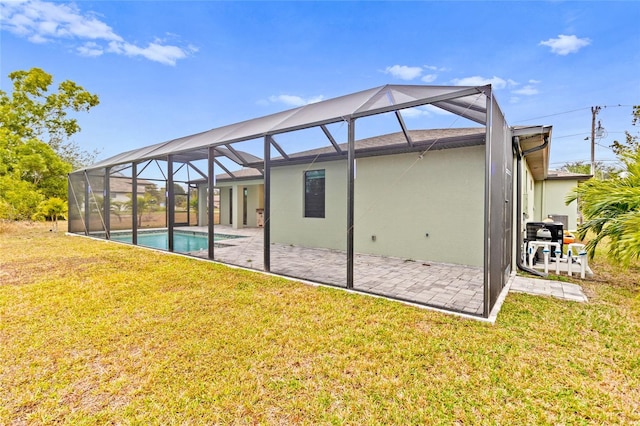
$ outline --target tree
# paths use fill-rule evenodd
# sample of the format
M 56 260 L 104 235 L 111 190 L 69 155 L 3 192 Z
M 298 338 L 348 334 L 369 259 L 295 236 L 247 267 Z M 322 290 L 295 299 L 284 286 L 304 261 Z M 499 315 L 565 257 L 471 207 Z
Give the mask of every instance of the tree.
M 632 154 L 640 150 L 640 141 L 638 137 L 633 135 L 629 132 L 625 130 L 625 142 L 620 142 L 615 140 L 611 146 L 610 146 L 614 153 L 619 156 L 627 154 Z M 635 126 L 640 122 L 640 105 L 633 106 L 632 115 L 632 125 Z
M 567 204 L 577 199 L 585 221 L 578 229 L 578 238 L 585 239 L 590 232 L 596 236 L 585 245 L 589 256 L 593 258 L 597 246 L 605 239 L 609 239 L 609 256 L 614 260 L 627 265 L 633 260 L 640 258 L 640 151 L 623 154 L 621 159 L 625 166 L 625 171 L 614 177 L 604 180 L 592 179 L 581 184 L 567 197 Z
M 13 83 L 13 91 L 10 95 L 0 89 L 0 218 L 27 219 L 37 213 L 38 206 L 43 200 L 53 197 L 67 200 L 67 173 L 93 160 L 94 154 L 80 150 L 69 138 L 80 130 L 78 122 L 69 113 L 88 111 L 99 103 L 97 95 L 91 94 L 75 83 L 68 80 L 59 84 L 56 92 L 48 92 L 54 78 L 39 68 L 33 68 L 28 71 L 16 71 L 8 74 Z
M 137 226 L 142 228 L 142 219 L 144 213 L 156 211 L 158 208 L 158 203 L 157 198 L 151 191 L 147 191 L 142 195 L 138 195 L 136 204 L 137 210 Z M 131 200 L 126 203 L 129 209 L 133 209 L 133 194 L 127 194 Z
M 38 139 L 48 144 L 65 161 L 69 162 L 75 168 L 83 165 L 80 161 L 92 155 L 79 150 L 73 143 L 69 142 L 69 138 L 81 130 L 77 120 L 69 116 L 69 112 L 87 112 L 93 107 L 99 104 L 99 97 L 85 90 L 74 82 L 69 80 L 64 81 L 58 85 L 58 91 L 54 93 L 49 93 L 49 88 L 53 82 L 53 76 L 38 68 L 33 68 L 28 71 L 17 71 L 10 73 L 9 77 L 13 83 L 13 91 L 11 96 L 0 90 L 0 123 L 3 129 L 21 140 Z
M 32 218 L 35 220 L 43 220 L 50 219 L 54 222 L 53 231 L 57 232 L 58 228 L 58 218 L 65 218 L 68 210 L 67 203 L 63 200 L 56 197 L 52 197 L 47 200 L 40 203 L 37 211 Z
M 573 162 L 565 163 L 560 169 L 560 170 L 573 173 L 588 175 L 591 173 L 591 168 L 590 164 L 582 161 Z M 613 166 L 606 165 L 601 162 L 595 162 L 595 172 L 594 177 L 597 179 L 607 179 L 617 174 L 620 170 Z

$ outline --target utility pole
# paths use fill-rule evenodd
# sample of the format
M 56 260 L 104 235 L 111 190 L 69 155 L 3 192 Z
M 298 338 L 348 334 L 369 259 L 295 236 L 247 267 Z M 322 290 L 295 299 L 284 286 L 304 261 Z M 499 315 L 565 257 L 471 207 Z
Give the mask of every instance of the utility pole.
M 595 147 L 596 125 L 596 117 L 599 112 L 601 108 L 600 106 L 591 107 L 592 116 L 591 129 L 591 163 L 590 174 L 595 177 Z

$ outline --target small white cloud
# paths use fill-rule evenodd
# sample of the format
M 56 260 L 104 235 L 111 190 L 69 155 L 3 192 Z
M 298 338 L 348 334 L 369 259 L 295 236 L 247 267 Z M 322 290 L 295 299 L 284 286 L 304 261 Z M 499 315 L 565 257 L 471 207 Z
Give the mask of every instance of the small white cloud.
M 96 43 L 92 42 L 88 42 L 81 46 L 76 49 L 81 56 L 96 57 L 102 55 L 104 51 L 101 46 Z
M 149 43 L 147 47 L 143 48 L 129 43 L 110 42 L 108 51 L 113 53 L 122 54 L 130 57 L 141 56 L 150 60 L 168 65 L 175 65 L 177 60 L 185 58 L 188 54 L 183 49 L 176 46 L 162 45 L 155 43 Z
M 390 74 L 394 77 L 404 80 L 412 80 L 416 78 L 421 76 L 423 69 L 420 67 L 415 67 L 400 65 L 395 65 L 386 68 L 384 72 L 387 74 Z
M 409 108 L 401 110 L 402 116 L 409 119 L 414 118 L 422 117 L 426 117 L 434 115 L 452 115 L 451 113 L 435 106 L 431 105 L 418 106 L 420 107 Z
M 430 83 L 436 80 L 438 76 L 437 74 L 425 74 L 421 79 L 421 81 L 428 83 Z
M 520 83 L 517 82 L 511 79 L 507 79 L 507 84 L 509 88 L 513 88 L 519 86 Z
M 537 84 L 541 83 L 541 81 L 532 79 L 528 81 L 528 83 L 533 84 Z
M 482 86 L 490 84 L 496 89 L 502 89 L 507 86 L 507 82 L 503 79 L 495 76 L 492 78 L 487 78 L 479 76 L 473 76 L 460 79 L 455 79 L 451 81 L 458 86 Z
M 431 65 L 423 65 L 423 68 L 428 70 L 442 72 L 448 71 L 448 69 L 444 67 L 440 67 Z
M 269 102 L 274 103 L 281 103 L 292 106 L 303 106 L 309 104 L 320 102 L 325 98 L 321 95 L 305 99 L 299 96 L 293 95 L 288 95 L 284 94 L 282 95 L 273 95 L 268 98 Z M 260 104 L 265 101 L 259 101 L 259 105 Z
M 561 34 L 556 38 L 551 38 L 545 41 L 541 41 L 539 45 L 547 46 L 551 48 L 551 52 L 562 56 L 578 52 L 582 48 L 589 45 L 592 41 L 588 38 L 579 38 L 574 35 L 565 35 Z
M 513 90 L 512 92 L 513 94 L 529 96 L 538 94 L 539 90 L 531 85 L 526 85 L 521 88 L 522 89 Z
M 429 116 L 430 114 L 429 112 L 420 107 L 413 107 L 415 108 L 410 108 L 404 109 L 400 111 L 402 116 L 405 118 L 414 118 L 418 117 Z
M 153 61 L 174 66 L 177 60 L 185 58 L 191 53 L 197 52 L 197 48 L 190 46 L 186 48 L 165 44 L 158 40 L 150 43 L 145 47 L 140 47 L 126 41 L 112 29 L 109 25 L 97 18 L 91 13 L 84 13 L 73 3 L 66 4 L 36 0 L 14 1 L 0 1 L 0 29 L 10 32 L 17 36 L 26 38 L 33 43 L 41 43 L 52 42 L 63 39 L 78 43 L 76 50 L 81 56 L 99 56 L 105 51 L 130 56 L 140 56 Z
M 50 40 L 44 37 L 39 34 L 35 34 L 28 36 L 28 40 L 33 43 L 38 44 L 43 44 L 49 42 Z
M 510 103 L 513 104 L 517 103 L 521 100 L 520 99 L 519 97 L 514 97 L 512 96 L 509 100 Z

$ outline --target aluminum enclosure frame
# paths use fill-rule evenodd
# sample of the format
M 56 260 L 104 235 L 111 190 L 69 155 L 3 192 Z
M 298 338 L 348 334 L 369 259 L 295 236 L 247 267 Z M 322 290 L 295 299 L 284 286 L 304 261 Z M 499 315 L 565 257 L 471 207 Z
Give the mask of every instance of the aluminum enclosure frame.
M 512 228 L 513 156 L 511 148 L 511 132 L 494 97 L 491 85 L 466 87 L 443 86 L 387 85 L 215 129 L 126 152 L 69 174 L 70 232 L 91 234 L 89 219 L 91 186 L 87 176 L 92 171 L 105 170 L 104 199 L 104 210 L 109 217 L 109 174 L 127 167 L 132 168 L 132 244 L 137 244 L 138 227 L 135 219 L 137 212 L 138 165 L 150 160 L 160 159 L 168 163 L 167 204 L 168 251 L 174 251 L 173 232 L 175 221 L 175 192 L 173 188 L 174 162 L 207 161 L 207 182 L 210 188 L 214 188 L 215 164 L 233 176 L 215 157 L 223 156 L 242 167 L 249 165 L 260 168 L 264 181 L 264 271 L 270 272 L 271 216 L 271 170 L 274 161 L 294 164 L 303 160 L 289 157 L 273 139 L 275 135 L 316 127 L 320 127 L 335 150 L 334 154 L 347 160 L 347 226 L 345 230 L 347 238 L 346 254 L 347 258 L 346 288 L 353 289 L 354 249 L 354 194 L 355 160 L 361 152 L 356 148 L 355 127 L 357 119 L 390 112 L 395 113 L 407 143 L 405 148 L 382 147 L 367 155 L 383 155 L 394 152 L 411 151 L 416 149 L 400 115 L 402 110 L 419 106 L 432 105 L 485 126 L 485 182 L 484 294 L 483 317 L 487 318 L 507 281 L 512 261 Z M 346 149 L 342 149 L 334 140 L 325 125 L 345 121 L 348 126 L 348 137 Z M 263 159 L 234 149 L 234 143 L 263 138 Z M 213 190 L 207 196 L 209 245 L 208 258 L 214 260 Z M 108 219 L 104 223 L 105 238 L 110 239 L 111 226 Z M 284 156 L 277 160 L 271 158 L 272 146 Z M 82 186 L 78 184 L 80 175 L 84 177 Z M 76 194 L 80 188 L 83 192 L 82 197 Z M 85 205 L 79 204 L 81 198 Z

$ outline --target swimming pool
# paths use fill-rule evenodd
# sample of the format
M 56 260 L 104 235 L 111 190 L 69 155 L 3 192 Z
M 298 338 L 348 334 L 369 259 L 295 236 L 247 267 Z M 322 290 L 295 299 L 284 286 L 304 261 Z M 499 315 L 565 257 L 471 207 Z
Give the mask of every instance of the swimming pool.
M 183 253 L 208 249 L 208 236 L 205 234 L 198 234 L 191 232 L 184 233 L 178 231 L 174 231 L 174 251 Z M 164 250 L 168 250 L 168 232 L 140 232 L 137 237 L 138 245 Z M 130 243 L 132 242 L 132 233 L 119 233 L 111 235 L 111 240 Z M 214 234 L 214 241 L 226 240 L 229 239 L 242 238 L 242 236 L 223 234 Z

